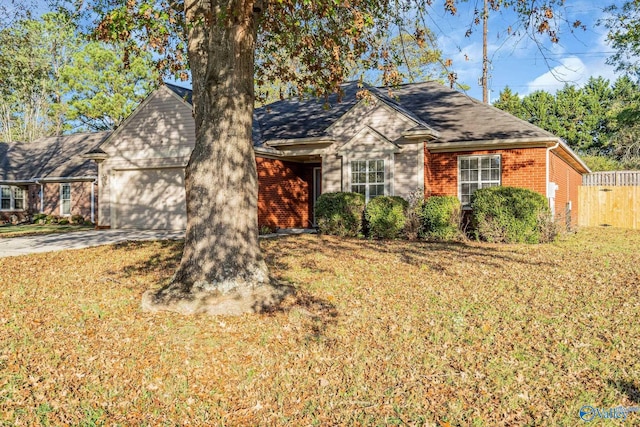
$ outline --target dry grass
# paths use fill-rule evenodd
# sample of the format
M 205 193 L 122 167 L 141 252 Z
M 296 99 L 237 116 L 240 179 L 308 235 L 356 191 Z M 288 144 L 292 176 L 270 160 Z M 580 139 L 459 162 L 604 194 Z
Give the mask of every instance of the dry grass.
M 273 273 L 300 290 L 273 313 L 232 318 L 186 317 L 170 314 L 150 315 L 139 312 L 140 294 L 167 281 L 179 257 L 180 242 L 138 243 L 3 259 L 0 280 L 0 425 L 346 425 L 573 425 L 580 424 L 578 409 L 585 404 L 604 407 L 640 405 L 640 293 L 640 232 L 612 230 L 587 230 L 550 246 L 374 242 L 311 236 L 297 236 L 262 242 Z M 640 414 L 630 414 L 627 423 L 640 423 Z

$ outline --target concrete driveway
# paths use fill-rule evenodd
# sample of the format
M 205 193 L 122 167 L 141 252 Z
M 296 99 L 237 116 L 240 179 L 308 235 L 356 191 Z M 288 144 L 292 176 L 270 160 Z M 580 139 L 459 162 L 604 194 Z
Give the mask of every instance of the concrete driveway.
M 152 230 L 91 230 L 66 233 L 7 238 L 0 239 L 0 258 L 5 257 L 70 249 L 78 249 L 96 246 L 105 245 L 128 241 L 180 239 L 184 237 L 184 231 Z

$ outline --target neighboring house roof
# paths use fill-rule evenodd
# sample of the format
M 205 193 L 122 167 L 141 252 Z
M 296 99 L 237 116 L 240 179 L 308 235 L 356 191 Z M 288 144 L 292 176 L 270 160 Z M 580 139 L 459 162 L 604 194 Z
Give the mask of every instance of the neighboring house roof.
M 84 154 L 96 149 L 106 138 L 111 132 L 98 132 L 96 133 L 83 133 L 53 137 L 45 137 L 29 143 L 0 143 L 0 182 L 31 182 L 35 180 L 75 179 L 93 177 L 97 177 L 97 166 L 95 162 L 85 157 Z

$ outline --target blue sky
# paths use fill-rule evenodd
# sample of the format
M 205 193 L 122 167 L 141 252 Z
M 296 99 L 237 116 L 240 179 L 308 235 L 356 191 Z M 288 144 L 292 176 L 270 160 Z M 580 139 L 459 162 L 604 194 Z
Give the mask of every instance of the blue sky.
M 590 76 L 602 76 L 613 81 L 617 77 L 612 66 L 606 64 L 606 60 L 614 52 L 606 42 L 606 28 L 596 25 L 598 19 L 604 16 L 603 8 L 617 0 L 601 2 L 589 0 L 566 0 L 564 7 L 556 12 L 558 16 L 572 22 L 579 20 L 587 26 L 587 31 L 579 29 L 572 33 L 569 24 L 560 24 L 559 43 L 552 44 L 547 37 L 541 36 L 542 49 L 528 37 L 508 37 L 505 30 L 510 26 L 516 27 L 517 19 L 513 13 L 503 12 L 490 13 L 488 40 L 490 64 L 490 100 L 495 100 L 506 86 L 523 96 L 537 90 L 553 92 L 563 87 L 565 83 L 580 85 L 586 82 Z M 444 57 L 453 59 L 453 69 L 457 72 L 459 81 L 470 86 L 469 95 L 478 99 L 482 99 L 482 90 L 478 82 L 482 72 L 482 26 L 477 27 L 470 37 L 465 37 L 466 25 L 472 22 L 474 7 L 482 8 L 482 0 L 473 0 L 466 2 L 458 2 L 458 16 L 453 17 L 444 11 L 443 0 L 435 0 L 426 24 L 436 36 Z

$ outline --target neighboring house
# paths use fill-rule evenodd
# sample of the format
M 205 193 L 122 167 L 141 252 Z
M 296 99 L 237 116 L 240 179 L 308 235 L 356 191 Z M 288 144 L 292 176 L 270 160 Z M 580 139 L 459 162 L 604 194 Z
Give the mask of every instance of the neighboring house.
M 0 222 L 14 221 L 26 221 L 35 214 L 41 213 L 63 217 L 81 214 L 86 220 L 96 221 L 97 205 L 97 193 L 96 189 L 97 169 L 95 162 L 83 156 L 100 144 L 109 135 L 108 131 L 99 133 L 77 134 L 66 136 L 42 138 L 30 143 L 0 143 Z

